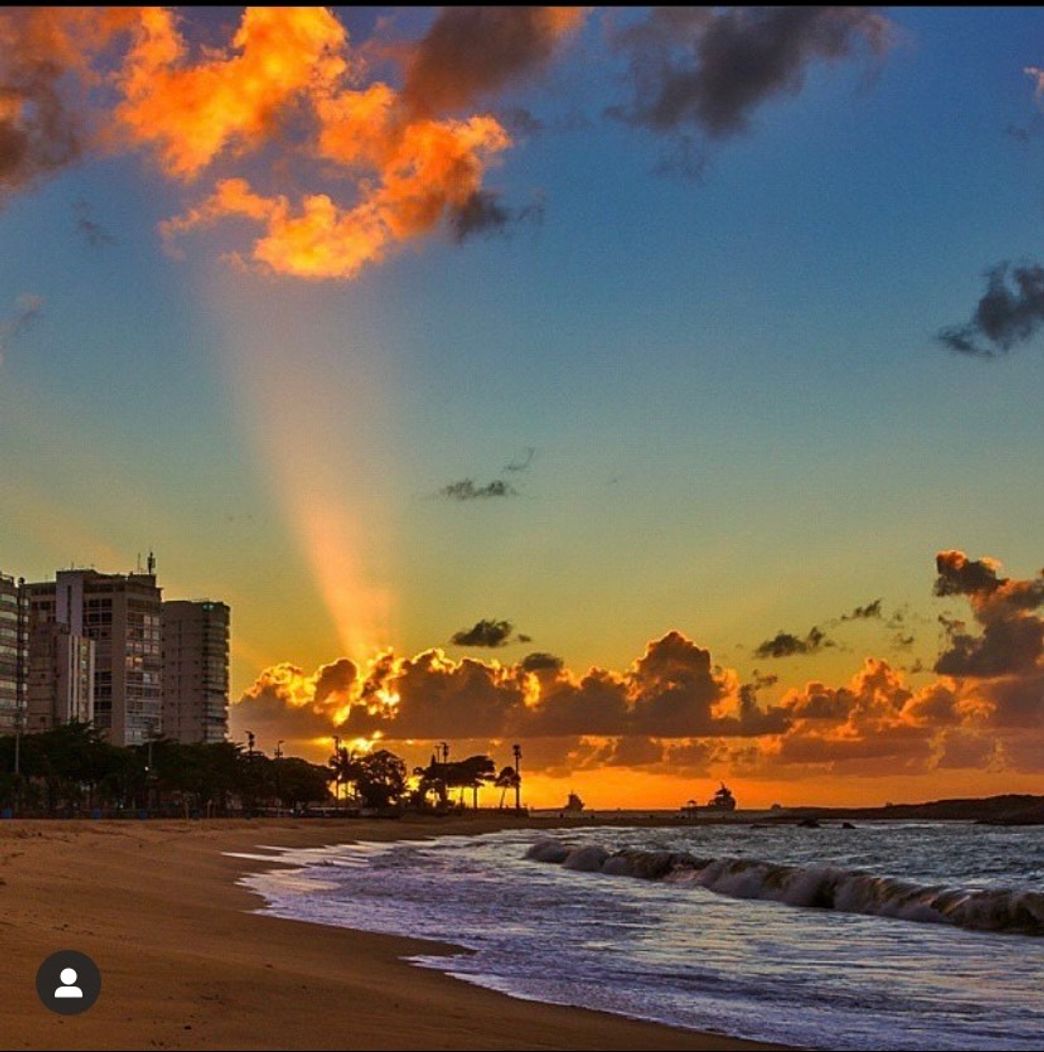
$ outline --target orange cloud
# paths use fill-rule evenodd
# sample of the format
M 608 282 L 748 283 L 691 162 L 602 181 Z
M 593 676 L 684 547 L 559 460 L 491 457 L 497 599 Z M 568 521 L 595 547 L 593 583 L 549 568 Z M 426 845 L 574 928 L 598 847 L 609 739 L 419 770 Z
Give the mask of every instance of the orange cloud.
M 635 767 L 665 771 L 705 771 L 713 764 L 754 777 L 811 777 L 832 773 L 876 777 L 959 769 L 1033 771 L 1044 765 L 1044 664 L 1038 651 L 1034 664 L 995 676 L 942 677 L 918 690 L 885 660 L 868 656 L 847 685 L 835 687 L 816 681 L 786 691 L 778 705 L 763 705 L 755 696 L 760 682 L 743 684 L 736 672 L 714 665 L 710 653 L 676 630 L 648 643 L 643 654 L 621 672 L 594 668 L 581 675 L 569 671 L 553 654 L 533 654 L 511 665 L 465 657 L 457 662 L 436 648 L 406 659 L 385 651 L 371 662 L 366 676 L 352 682 L 335 711 L 326 710 L 328 725 L 343 734 L 368 737 L 379 731 L 392 740 L 474 739 L 539 741 L 545 771 L 561 773 L 598 767 Z M 994 561 L 971 563 L 960 553 L 940 553 L 938 593 L 968 595 L 978 616 L 1038 622 L 1031 612 L 1044 598 L 1039 582 L 1001 579 Z M 244 701 L 249 712 L 252 701 L 271 695 L 269 669 Z M 981 645 L 979 637 L 967 637 L 969 648 Z M 997 620 L 985 621 L 984 640 Z
M 459 121 L 409 117 L 396 90 L 379 81 L 360 91 L 338 87 L 350 64 L 336 53 L 347 41 L 342 28 L 328 16 L 315 25 L 296 14 L 247 16 L 236 40 L 243 55 L 183 70 L 162 71 L 179 56 L 169 17 L 160 19 L 159 46 L 148 37 L 145 57 L 130 56 L 125 86 L 130 101 L 118 111 L 141 141 L 159 144 L 162 160 L 172 175 L 193 176 L 230 142 L 255 147 L 271 133 L 278 111 L 296 96 L 306 96 L 316 124 L 310 150 L 355 182 L 356 201 L 343 206 L 327 193 L 304 194 L 295 206 L 286 195 L 259 195 L 243 177 L 221 179 L 208 199 L 160 226 L 166 240 L 228 217 L 241 216 L 262 224 L 265 232 L 251 246 L 249 262 L 263 272 L 313 279 L 352 279 L 365 264 L 382 261 L 392 244 L 429 233 L 448 215 L 464 210 L 480 190 L 490 158 L 512 145 L 510 137 L 495 118 L 482 114 Z M 277 77 L 253 75 L 254 67 L 268 62 L 282 73 Z M 239 97 L 238 83 L 262 84 Z M 236 96 L 235 106 L 221 101 L 227 91 Z M 290 21 L 285 34 L 278 33 L 280 18 Z
M 260 8 L 247 8 L 232 42 L 232 54 L 206 52 L 199 63 L 187 63 L 187 47 L 169 8 L 144 8 L 129 52 L 117 79 L 124 98 L 114 113 L 132 144 L 153 147 L 165 172 L 179 179 L 191 179 L 227 148 L 242 150 L 255 149 L 278 131 L 278 119 L 290 105 L 335 83 L 349 67 L 343 54 L 348 34 L 327 8 Z
M 167 242 L 176 236 L 231 216 L 242 216 L 263 224 L 266 232 L 251 246 L 250 261 L 264 272 L 314 279 L 352 279 L 365 264 L 382 260 L 391 244 L 430 232 L 451 210 L 462 210 L 479 190 L 488 158 L 511 145 L 508 135 L 493 117 L 474 117 L 467 121 L 421 121 L 399 125 L 389 116 L 387 99 L 377 107 L 371 104 L 385 93 L 370 91 L 328 101 L 322 111 L 326 129 L 319 145 L 325 156 L 351 166 L 367 165 L 378 172 L 376 183 L 362 183 L 362 199 L 352 207 L 341 207 L 327 194 L 305 195 L 296 210 L 284 195 L 265 197 L 255 193 L 244 179 L 222 179 L 208 200 L 160 226 Z M 364 112 L 353 112 L 357 96 Z
M 190 47 L 171 8 L 122 9 L 44 9 L 0 16 L 0 188 L 18 188 L 75 160 L 82 148 L 79 125 L 86 106 L 66 82 L 79 79 L 79 95 L 110 111 L 104 138 L 109 149 L 141 149 L 154 157 L 162 174 L 184 183 L 215 169 L 218 177 L 207 196 L 160 226 L 166 241 L 229 217 L 245 218 L 263 229 L 248 251 L 228 254 L 264 272 L 313 279 L 352 279 L 367 264 L 381 261 L 395 244 L 430 233 L 443 221 L 474 210 L 490 161 L 512 144 L 501 123 L 487 113 L 439 118 L 434 105 L 421 114 L 395 88 L 378 81 L 359 87 L 367 74 L 361 52 L 350 50 L 347 30 L 327 8 L 247 8 L 227 48 Z M 535 42 L 553 42 L 578 24 L 583 15 L 570 9 L 523 9 Z M 273 170 L 243 167 L 270 145 L 279 149 L 278 177 L 296 189 L 277 193 L 258 188 L 258 173 Z M 543 43 L 528 57 L 503 55 L 499 83 L 505 83 L 542 60 Z M 117 35 L 127 38 L 122 56 L 108 51 Z M 474 12 L 452 17 L 471 23 L 487 17 Z M 508 28 L 518 16 L 500 15 L 497 24 Z M 497 78 L 490 69 L 482 77 L 492 85 Z M 104 58 L 105 74 L 94 69 Z

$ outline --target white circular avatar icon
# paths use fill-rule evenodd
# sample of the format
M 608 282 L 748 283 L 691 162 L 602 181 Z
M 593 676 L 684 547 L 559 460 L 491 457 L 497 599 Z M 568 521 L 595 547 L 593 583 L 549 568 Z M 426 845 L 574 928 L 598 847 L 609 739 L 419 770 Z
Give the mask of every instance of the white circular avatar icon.
M 71 1016 L 86 1012 L 95 1004 L 101 992 L 101 975 L 95 962 L 84 953 L 74 950 L 61 950 L 50 955 L 39 967 L 36 978 L 36 991 L 43 1006 L 55 1013 Z
M 84 995 L 80 987 L 76 985 L 78 978 L 76 970 L 70 967 L 62 969 L 59 977 L 62 985 L 57 988 L 54 993 L 54 998 L 75 998 L 82 999 Z

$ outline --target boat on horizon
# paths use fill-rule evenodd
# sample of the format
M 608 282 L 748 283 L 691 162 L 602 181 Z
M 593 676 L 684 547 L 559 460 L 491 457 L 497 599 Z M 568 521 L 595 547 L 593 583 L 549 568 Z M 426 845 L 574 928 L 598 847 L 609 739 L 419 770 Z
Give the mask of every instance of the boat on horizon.
M 706 810 L 721 812 L 731 812 L 736 809 L 737 803 L 735 797 L 723 781 L 719 788 L 706 806 Z

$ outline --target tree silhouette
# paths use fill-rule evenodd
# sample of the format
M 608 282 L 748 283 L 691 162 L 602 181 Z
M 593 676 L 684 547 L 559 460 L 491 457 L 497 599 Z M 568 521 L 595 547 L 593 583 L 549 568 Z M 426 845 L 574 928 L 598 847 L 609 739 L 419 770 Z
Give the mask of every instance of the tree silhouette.
M 499 773 L 494 782 L 494 786 L 501 789 L 501 795 L 499 804 L 499 808 L 503 811 L 505 794 L 509 791 L 516 788 L 520 785 L 521 779 L 514 767 L 510 766 L 505 766 Z

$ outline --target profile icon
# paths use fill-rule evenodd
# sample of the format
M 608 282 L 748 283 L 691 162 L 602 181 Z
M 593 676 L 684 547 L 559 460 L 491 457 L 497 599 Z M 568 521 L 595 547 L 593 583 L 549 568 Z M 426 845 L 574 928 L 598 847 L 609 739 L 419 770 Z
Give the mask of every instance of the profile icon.
M 60 975 L 60 980 L 62 984 L 54 991 L 54 997 L 58 999 L 82 999 L 84 995 L 82 989 L 76 985 L 78 978 L 78 973 L 73 967 L 66 967 L 61 970 Z
M 74 950 L 63 950 L 52 954 L 40 965 L 36 978 L 37 994 L 42 1004 L 49 1010 L 62 1015 L 77 1015 L 90 1009 L 97 1000 L 101 990 L 101 978 L 99 970 L 93 960 L 85 954 Z

